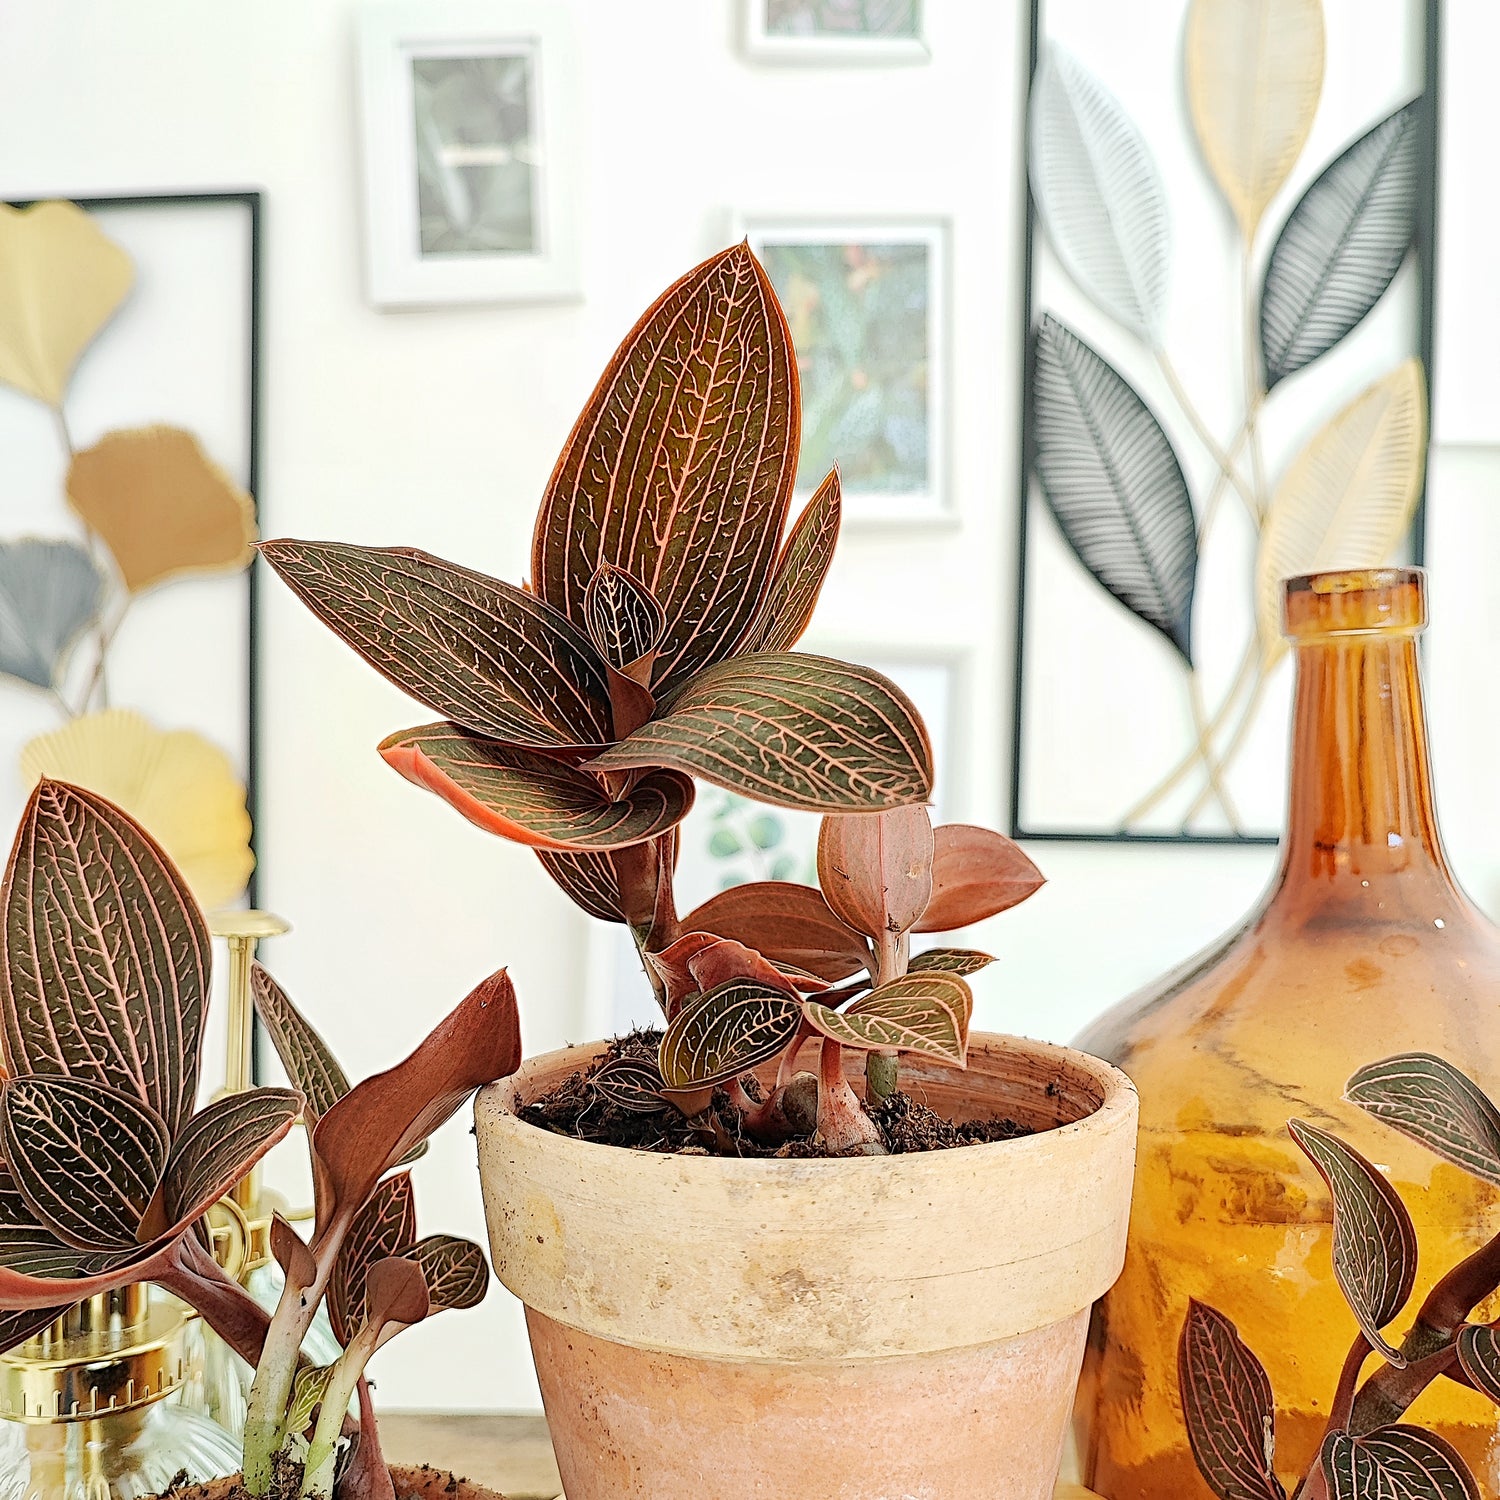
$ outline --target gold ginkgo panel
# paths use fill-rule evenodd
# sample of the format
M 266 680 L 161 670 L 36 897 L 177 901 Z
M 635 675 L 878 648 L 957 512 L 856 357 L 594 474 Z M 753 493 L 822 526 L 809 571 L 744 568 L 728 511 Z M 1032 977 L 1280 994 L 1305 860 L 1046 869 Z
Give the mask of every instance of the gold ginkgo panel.
M 194 730 L 161 731 L 133 709 L 111 709 L 77 718 L 63 728 L 30 741 L 21 752 L 21 772 L 28 791 L 44 776 L 77 784 L 106 797 L 137 819 L 154 837 L 183 874 L 201 905 L 210 910 L 231 904 L 243 894 L 255 863 L 250 847 L 251 822 L 246 805 L 246 789 L 223 752 Z

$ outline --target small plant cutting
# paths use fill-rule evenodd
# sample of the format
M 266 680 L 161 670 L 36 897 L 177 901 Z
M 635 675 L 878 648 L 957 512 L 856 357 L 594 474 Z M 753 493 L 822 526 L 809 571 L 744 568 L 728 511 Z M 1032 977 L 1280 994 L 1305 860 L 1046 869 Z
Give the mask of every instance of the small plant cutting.
M 398 1331 L 444 1308 L 473 1306 L 486 1291 L 489 1270 L 478 1246 L 448 1236 L 417 1237 L 409 1174 L 396 1170 L 480 1086 L 515 1071 L 521 1057 L 514 992 L 504 971 L 481 983 L 402 1063 L 351 1088 L 323 1042 L 264 971 L 255 974 L 257 1004 L 296 1088 L 254 1089 L 196 1108 L 209 976 L 209 940 L 203 917 L 181 877 L 146 833 L 111 803 L 78 787 L 43 780 L 29 801 L 0 890 L 0 994 L 4 1071 L 0 1095 L 0 1347 L 10 1347 L 44 1328 L 76 1300 L 131 1283 L 155 1281 L 187 1302 L 255 1368 L 245 1442 L 244 1493 L 274 1500 L 391 1500 L 395 1492 L 376 1437 L 364 1373 L 369 1357 Z M 310 1245 L 279 1219 L 271 1243 L 287 1279 L 279 1307 L 269 1316 L 210 1255 L 202 1217 L 300 1118 L 309 1126 L 317 1215 Z M 324 1299 L 344 1354 L 329 1367 L 313 1369 L 300 1358 L 301 1343 Z M 348 1419 L 357 1398 L 361 1421 Z
M 1437 1280 L 1399 1343 L 1385 1331 L 1407 1305 L 1415 1284 L 1418 1248 L 1413 1224 L 1395 1188 L 1369 1161 L 1337 1136 L 1295 1118 L 1288 1130 L 1327 1184 L 1333 1203 L 1333 1270 L 1357 1325 L 1332 1401 L 1319 1454 L 1294 1489 L 1294 1500 L 1479 1500 L 1480 1488 L 1459 1453 L 1442 1436 L 1401 1419 L 1433 1380 L 1456 1380 L 1500 1404 L 1500 1323 L 1473 1320 L 1476 1310 L 1500 1289 L 1500 1235 L 1476 1250 Z M 1194 1300 L 1179 1341 L 1179 1386 L 1192 1451 L 1199 1471 L 1219 1500 L 1285 1500 L 1286 1491 L 1275 1469 L 1275 1404 L 1267 1372 L 1224 1313 Z M 1374 1117 L 1487 1183 L 1500 1186 L 1500 1110 L 1471 1080 L 1439 1056 L 1410 1052 L 1365 1066 L 1350 1079 L 1345 1097 Z
M 867 1052 L 868 1103 L 892 1093 L 902 1050 L 964 1064 L 972 999 L 965 978 L 988 959 L 960 949 L 909 957 L 910 935 L 961 928 L 1015 904 L 1041 884 L 1033 864 L 1006 838 L 973 826 L 931 827 L 932 755 L 925 725 L 900 689 L 871 669 L 796 650 L 832 563 L 842 513 L 838 473 L 829 473 L 788 528 L 801 431 L 797 365 L 786 321 L 763 269 L 745 244 L 713 256 L 665 291 L 622 343 L 572 431 L 545 490 L 535 527 L 529 584 L 513 586 L 417 551 L 280 539 L 263 545 L 263 556 L 308 606 L 370 664 L 442 719 L 390 735 L 380 752 L 393 767 L 486 830 L 535 849 L 546 871 L 585 912 L 630 927 L 667 1025 L 655 1060 L 621 1056 L 595 1080 L 601 1097 L 628 1112 L 675 1107 L 702 1123 L 705 1140 L 728 1150 L 741 1133 L 770 1142 L 813 1130 L 829 1152 L 880 1150 L 878 1134 L 841 1070 L 844 1048 Z M 673 887 L 678 827 L 694 803 L 694 777 L 767 804 L 823 814 L 817 887 L 765 880 L 731 890 L 680 917 Z M 816 1081 L 793 1074 L 802 1044 L 816 1037 L 822 1050 Z M 740 1077 L 779 1059 L 776 1078 L 761 1098 Z

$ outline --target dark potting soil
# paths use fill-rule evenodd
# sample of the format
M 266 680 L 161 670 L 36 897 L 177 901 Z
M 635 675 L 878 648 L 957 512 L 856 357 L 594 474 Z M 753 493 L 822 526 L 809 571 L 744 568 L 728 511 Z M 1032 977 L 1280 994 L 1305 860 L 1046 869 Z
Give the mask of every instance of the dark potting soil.
M 423 1465 L 416 1468 L 408 1467 L 400 1471 L 402 1476 L 397 1485 L 397 1500 L 439 1500 L 443 1496 L 458 1495 L 467 1488 L 467 1482 L 446 1471 Z M 159 1500 L 253 1500 L 240 1479 L 212 1481 L 206 1484 L 188 1483 L 185 1471 L 160 1495 Z M 278 1458 L 269 1500 L 297 1500 L 303 1476 L 301 1466 L 287 1458 Z
M 751 1158 L 820 1158 L 838 1155 L 809 1137 L 795 1138 L 777 1146 L 751 1139 L 742 1129 L 740 1114 L 723 1091 L 716 1092 L 707 1115 L 690 1121 L 670 1106 L 651 1114 L 628 1110 L 605 1098 L 590 1082 L 595 1072 L 621 1056 L 654 1062 L 661 1037 L 659 1030 L 637 1030 L 611 1042 L 609 1048 L 584 1072 L 575 1072 L 543 1096 L 522 1107 L 519 1117 L 534 1125 L 590 1142 L 672 1154 L 729 1155 Z M 1026 1136 L 1034 1132 L 1010 1118 L 951 1122 L 899 1089 L 870 1113 L 890 1154 L 947 1149 Z M 746 1092 L 758 1099 L 761 1093 L 754 1079 L 745 1079 Z

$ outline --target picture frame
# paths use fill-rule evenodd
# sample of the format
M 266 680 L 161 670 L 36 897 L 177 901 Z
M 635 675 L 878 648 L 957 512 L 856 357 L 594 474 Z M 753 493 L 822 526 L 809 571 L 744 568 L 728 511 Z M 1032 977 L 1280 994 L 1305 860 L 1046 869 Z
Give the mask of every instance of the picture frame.
M 924 28 L 924 0 L 742 0 L 743 47 L 748 58 L 764 63 L 823 65 L 919 65 L 931 60 Z
M 367 296 L 376 307 L 570 301 L 582 296 L 578 222 L 578 135 L 572 91 L 577 75 L 567 7 L 539 0 L 378 0 L 359 9 L 357 20 L 364 197 L 364 262 Z
M 845 524 L 852 528 L 955 524 L 950 486 L 951 278 L 952 221 L 945 215 L 812 217 L 748 213 L 734 216 L 733 234 L 744 237 L 766 268 L 791 323 L 802 378 L 803 432 L 797 496 L 807 498 L 837 460 L 841 473 Z
M 676 893 L 684 914 L 721 889 L 750 880 L 776 878 L 816 884 L 817 815 L 768 807 L 700 782 L 697 802 L 682 826 Z M 804 647 L 819 654 L 865 663 L 892 678 L 911 698 L 927 724 L 932 739 L 935 774 L 933 821 L 961 821 L 966 805 L 967 779 L 959 706 L 968 700 L 969 651 L 962 647 L 855 642 L 839 637 L 816 637 Z M 657 1023 L 654 1003 L 631 938 L 622 925 L 591 920 L 585 963 L 585 1035 L 610 1035 Z

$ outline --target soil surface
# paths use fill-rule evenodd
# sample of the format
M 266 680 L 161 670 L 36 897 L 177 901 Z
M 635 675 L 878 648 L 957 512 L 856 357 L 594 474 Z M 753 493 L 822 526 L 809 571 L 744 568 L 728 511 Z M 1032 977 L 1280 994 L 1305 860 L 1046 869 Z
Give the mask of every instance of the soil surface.
M 423 1467 L 396 1467 L 391 1470 L 397 1500 L 504 1500 L 496 1492 L 454 1476 L 449 1471 Z M 239 1475 L 202 1484 L 177 1482 L 159 1497 L 149 1497 L 149 1500 L 252 1500 Z M 302 1473 L 299 1466 L 291 1464 L 278 1471 L 270 1500 L 296 1500 L 300 1488 Z
M 690 1121 L 670 1106 L 651 1114 L 628 1110 L 606 1099 L 589 1081 L 598 1070 L 621 1056 L 655 1062 L 661 1031 L 638 1030 L 615 1040 L 585 1072 L 575 1072 L 545 1095 L 521 1108 L 520 1118 L 537 1126 L 590 1142 L 672 1154 L 797 1158 L 820 1158 L 838 1155 L 810 1137 L 795 1138 L 778 1145 L 758 1142 L 743 1132 L 740 1112 L 722 1091 L 716 1092 L 707 1115 Z M 951 1122 L 899 1089 L 870 1113 L 890 1154 L 946 1149 L 1017 1138 L 1033 1133 L 1010 1118 Z M 743 1081 L 752 1099 L 761 1095 L 753 1077 Z

